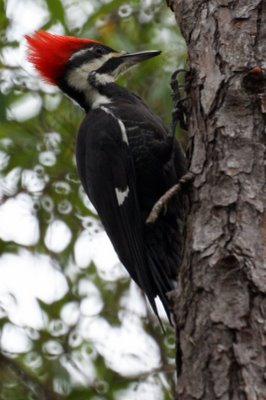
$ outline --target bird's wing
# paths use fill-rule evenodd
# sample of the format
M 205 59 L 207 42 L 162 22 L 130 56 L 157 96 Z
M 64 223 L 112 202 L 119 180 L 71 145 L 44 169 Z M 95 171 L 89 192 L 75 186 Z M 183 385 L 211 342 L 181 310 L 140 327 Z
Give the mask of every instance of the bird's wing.
M 78 136 L 77 147 L 77 161 L 79 174 L 85 190 L 96 209 L 111 241 L 120 259 L 132 277 L 146 293 L 153 308 L 157 314 L 154 298 L 154 281 L 146 261 L 142 232 L 140 211 L 137 197 L 134 166 L 123 123 L 111 113 L 99 108 L 90 112 L 81 125 Z

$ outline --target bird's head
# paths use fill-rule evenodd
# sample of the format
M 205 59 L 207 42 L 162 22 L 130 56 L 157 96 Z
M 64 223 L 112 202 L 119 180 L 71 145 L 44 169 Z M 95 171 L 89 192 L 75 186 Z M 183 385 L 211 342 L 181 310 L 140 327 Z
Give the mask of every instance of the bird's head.
M 53 34 L 43 31 L 39 31 L 31 36 L 27 35 L 25 36 L 28 43 L 28 60 L 32 63 L 43 78 L 51 84 L 57 85 L 64 90 L 64 84 L 76 91 L 83 92 L 87 90 L 90 75 L 92 74 L 97 77 L 97 83 L 103 85 L 114 81 L 119 75 L 127 70 L 131 67 L 140 62 L 160 54 L 160 51 L 148 51 L 129 53 L 122 51 L 117 51 L 94 40 L 83 38 L 77 38 L 69 36 L 62 36 Z

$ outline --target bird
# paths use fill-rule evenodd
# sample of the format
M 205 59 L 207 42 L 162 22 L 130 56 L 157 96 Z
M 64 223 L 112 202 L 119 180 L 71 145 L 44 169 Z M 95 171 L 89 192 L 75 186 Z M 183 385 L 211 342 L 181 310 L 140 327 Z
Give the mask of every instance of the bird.
M 176 279 L 182 256 L 184 220 L 184 199 L 182 193 L 177 194 L 172 198 L 153 224 L 145 223 L 155 202 L 184 175 L 187 169 L 185 156 L 180 144 L 165 125 L 160 117 L 154 113 L 139 95 L 116 83 L 116 79 L 122 74 L 126 74 L 130 68 L 139 63 L 159 55 L 161 51 L 155 50 L 133 52 L 119 51 L 92 39 L 58 35 L 41 30 L 25 36 L 27 43 L 27 58 L 46 82 L 56 86 L 84 109 L 85 116 L 77 134 L 76 145 L 76 157 L 78 174 L 86 194 L 95 208 L 119 258 L 131 277 L 144 292 L 155 314 L 161 323 L 155 298 L 160 299 L 171 324 L 171 307 L 168 294 L 175 288 Z

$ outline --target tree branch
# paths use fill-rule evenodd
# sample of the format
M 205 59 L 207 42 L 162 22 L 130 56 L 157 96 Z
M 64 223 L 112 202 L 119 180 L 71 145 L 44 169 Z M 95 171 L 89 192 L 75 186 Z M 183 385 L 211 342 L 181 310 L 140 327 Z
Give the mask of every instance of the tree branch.
M 152 209 L 146 221 L 146 224 L 150 224 L 155 223 L 161 212 L 163 208 L 167 206 L 168 203 L 171 199 L 174 196 L 179 192 L 184 189 L 184 186 L 192 182 L 193 181 L 195 176 L 192 172 L 188 171 L 179 181 L 176 185 L 173 186 L 162 196 L 160 198 L 155 204 Z
M 62 397 L 54 393 L 51 389 L 46 387 L 44 383 L 43 385 L 30 375 L 18 365 L 16 361 L 0 353 L 0 369 L 6 370 L 6 368 L 10 368 L 11 371 L 18 377 L 20 382 L 26 387 L 28 391 L 34 392 L 35 395 L 41 400 L 61 400 Z

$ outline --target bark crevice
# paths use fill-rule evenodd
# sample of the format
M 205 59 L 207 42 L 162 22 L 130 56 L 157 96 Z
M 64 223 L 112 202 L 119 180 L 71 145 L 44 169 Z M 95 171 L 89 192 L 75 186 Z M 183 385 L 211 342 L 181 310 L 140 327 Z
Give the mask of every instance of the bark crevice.
M 190 101 L 189 144 L 190 169 L 195 175 L 189 195 L 191 205 L 186 228 L 186 242 L 175 301 L 175 317 L 179 342 L 178 400 L 261 400 L 266 399 L 266 206 L 265 157 L 266 148 L 264 103 L 266 98 L 265 58 L 266 50 L 266 3 L 262 0 L 213 0 L 209 1 L 191 0 L 175 0 L 173 6 L 177 20 L 188 45 L 188 54 L 191 81 L 188 87 Z

